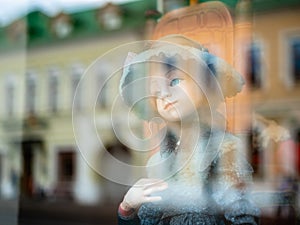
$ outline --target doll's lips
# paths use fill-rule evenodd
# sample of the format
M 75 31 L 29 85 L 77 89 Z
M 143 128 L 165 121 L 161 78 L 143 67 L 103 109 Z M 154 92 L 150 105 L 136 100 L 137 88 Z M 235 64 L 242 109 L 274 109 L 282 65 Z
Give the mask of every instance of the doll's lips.
M 164 106 L 164 110 L 166 110 L 170 107 L 174 105 L 174 104 L 178 102 L 176 101 L 168 103 Z

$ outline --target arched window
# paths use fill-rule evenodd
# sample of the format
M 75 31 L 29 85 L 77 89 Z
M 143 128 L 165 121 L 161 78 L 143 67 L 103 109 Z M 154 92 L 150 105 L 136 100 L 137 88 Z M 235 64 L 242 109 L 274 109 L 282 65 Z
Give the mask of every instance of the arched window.
M 248 79 L 252 88 L 261 88 L 263 80 L 262 79 L 262 46 L 260 43 L 256 42 L 252 42 L 250 46 L 249 45 L 248 56 L 248 60 L 249 58 L 248 65 Z
M 280 61 L 282 61 L 281 66 L 282 67 L 280 76 L 285 83 L 288 88 L 294 87 L 300 83 L 300 28 L 295 28 L 297 29 L 286 30 L 288 31 L 283 31 L 280 37 L 280 39 L 282 46 L 282 55 L 280 55 Z
M 14 76 L 13 75 L 9 75 L 6 77 L 5 86 L 5 97 L 6 115 L 9 116 L 13 116 L 15 112 L 15 100 L 16 84 L 16 80 Z
M 71 95 L 73 106 L 74 109 L 79 111 L 82 110 L 82 91 L 80 87 L 78 86 L 82 75 L 83 75 L 84 70 L 82 65 L 80 64 L 76 64 L 72 66 L 71 73 Z M 76 97 L 75 95 L 76 93 Z
M 291 38 L 289 43 L 290 45 L 291 53 L 290 51 L 291 59 L 291 63 L 290 61 L 291 67 L 291 75 L 294 82 L 299 83 L 300 81 L 300 36 L 296 37 Z
M 37 88 L 37 79 L 36 75 L 33 71 L 29 71 L 26 75 L 26 112 L 29 114 L 35 114 L 36 112 L 36 106 Z
M 54 68 L 50 68 L 48 72 L 49 75 L 48 80 L 49 78 L 49 84 L 48 82 L 49 88 L 48 98 L 49 102 L 49 108 L 52 113 L 56 113 L 58 109 L 58 90 L 59 80 L 58 82 L 59 71 L 58 69 L 53 67 Z
M 108 103 L 108 94 L 109 96 L 108 89 L 108 83 L 106 79 L 107 79 L 109 75 L 109 71 L 111 66 L 108 62 L 105 62 L 100 64 L 97 70 L 97 78 L 96 78 L 98 83 L 96 84 L 97 88 L 97 92 L 98 96 L 97 99 L 97 103 L 98 107 L 103 109 L 107 107 Z

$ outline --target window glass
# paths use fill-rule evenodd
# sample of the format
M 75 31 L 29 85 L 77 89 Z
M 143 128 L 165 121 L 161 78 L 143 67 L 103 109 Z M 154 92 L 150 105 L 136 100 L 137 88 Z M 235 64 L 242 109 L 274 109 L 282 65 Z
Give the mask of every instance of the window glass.
M 105 85 L 105 74 L 101 73 L 100 73 L 98 77 L 98 82 L 100 83 L 96 85 L 102 89 L 100 90 L 98 90 L 98 98 L 96 99 L 98 99 L 97 103 L 98 101 L 98 106 L 101 108 L 105 108 L 107 105 L 107 85 Z
M 252 88 L 260 88 L 262 84 L 262 83 L 261 64 L 262 57 L 261 56 L 261 48 L 259 44 L 257 43 L 252 43 L 250 46 L 248 54 L 249 54 L 249 62 L 248 75 L 250 83 Z
M 74 106 L 73 106 L 75 110 L 81 110 L 82 108 L 82 91 L 80 87 L 78 85 L 83 74 L 84 70 L 82 65 L 77 64 L 72 67 L 71 82 L 71 89 L 72 93 L 71 94 L 72 100 L 72 104 L 74 104 Z M 75 95 L 76 92 L 76 97 Z
M 291 39 L 290 43 L 291 49 L 291 70 L 293 79 L 295 82 L 299 82 L 300 80 L 300 37 L 296 38 Z
M 26 112 L 30 114 L 35 114 L 36 112 L 36 101 L 37 83 L 37 78 L 33 71 L 29 72 L 27 72 L 26 77 Z
M 49 105 L 50 111 L 54 113 L 57 112 L 58 108 L 58 84 L 59 86 L 58 78 L 59 72 L 57 68 L 50 68 L 49 71 L 49 96 L 48 94 L 49 100 Z
M 112 66 L 109 62 L 102 62 L 97 69 L 97 79 L 96 87 L 97 97 L 97 106 L 100 108 L 106 108 L 108 105 L 108 101 L 109 95 L 108 90 L 109 92 L 108 85 L 108 80 Z
M 15 96 L 16 86 L 16 82 L 15 78 L 11 75 L 10 75 L 8 76 L 7 76 L 5 84 L 5 96 L 6 114 L 9 116 L 13 116 L 14 112 Z

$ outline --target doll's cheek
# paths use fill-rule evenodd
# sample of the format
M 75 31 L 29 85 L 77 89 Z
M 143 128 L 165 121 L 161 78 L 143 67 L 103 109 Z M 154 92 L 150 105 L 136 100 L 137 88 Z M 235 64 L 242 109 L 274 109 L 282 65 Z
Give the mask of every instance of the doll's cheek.
M 162 107 L 162 100 L 158 98 L 156 100 L 156 107 L 158 111 L 161 111 Z

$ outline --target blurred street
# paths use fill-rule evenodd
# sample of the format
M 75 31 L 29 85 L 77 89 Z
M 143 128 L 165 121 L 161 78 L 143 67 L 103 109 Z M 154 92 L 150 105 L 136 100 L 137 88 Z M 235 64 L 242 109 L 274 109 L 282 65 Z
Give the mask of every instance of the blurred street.
M 85 206 L 77 204 L 73 202 L 66 201 L 56 202 L 32 200 L 23 200 L 19 203 L 18 224 L 21 225 L 110 225 L 117 224 L 117 218 L 116 214 L 118 205 L 116 203 L 94 206 Z M 296 225 L 300 224 L 299 220 L 297 221 L 293 218 L 287 218 L 283 219 L 273 218 L 263 216 L 260 220 L 260 225 Z M 6 208 L 1 204 L 1 225 L 10 225 L 13 218 L 10 218 L 10 222 L 6 223 L 3 219 L 7 218 L 14 214 L 11 212 L 4 218 L 5 212 L 2 210 Z
M 18 220 L 18 201 L 16 200 L 0 200 L 0 225 L 16 225 Z
M 117 224 L 117 219 L 116 215 L 117 211 L 117 205 L 111 204 L 102 205 L 96 206 L 85 206 L 81 205 L 71 202 L 67 201 L 63 202 L 35 201 L 24 200 L 20 202 L 18 221 L 18 225 L 104 225 Z

